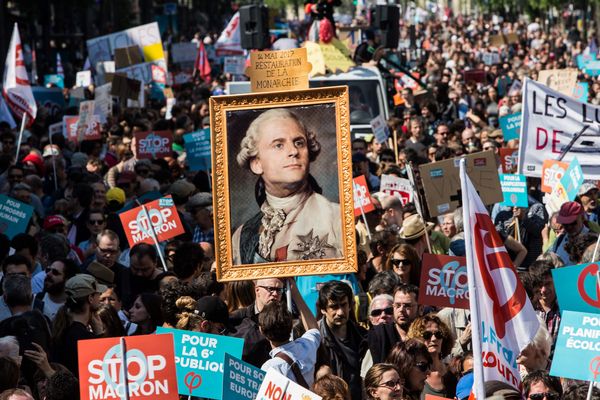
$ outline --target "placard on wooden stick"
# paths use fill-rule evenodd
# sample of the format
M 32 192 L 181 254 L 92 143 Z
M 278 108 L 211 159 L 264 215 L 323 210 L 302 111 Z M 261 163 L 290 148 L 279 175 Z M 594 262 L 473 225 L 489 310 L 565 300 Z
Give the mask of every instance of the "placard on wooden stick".
M 311 65 L 307 60 L 307 53 L 305 48 L 298 48 L 296 49 L 273 51 L 257 51 L 251 53 L 251 66 L 245 71 L 251 80 L 251 88 L 252 92 L 268 92 L 285 90 L 285 91 L 309 89 L 308 76 L 311 69 Z

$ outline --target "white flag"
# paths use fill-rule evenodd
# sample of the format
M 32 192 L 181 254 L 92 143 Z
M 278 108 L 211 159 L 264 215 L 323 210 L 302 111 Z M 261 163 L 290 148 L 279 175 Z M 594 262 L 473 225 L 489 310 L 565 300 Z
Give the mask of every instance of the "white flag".
M 61 60 L 61 58 L 60 54 L 57 50 L 56 57 L 56 74 L 60 76 L 64 79 L 64 72 Z
M 244 52 L 241 46 L 240 21 L 240 17 L 239 12 L 236 12 L 220 35 L 215 45 L 216 52 L 217 56 L 243 54 Z
M 519 354 L 531 341 L 539 329 L 539 322 L 531 303 L 500 237 L 487 211 L 466 172 L 464 160 L 461 160 L 461 185 L 468 278 L 469 282 L 471 315 L 473 334 L 473 343 L 475 382 L 474 388 L 476 395 L 481 396 L 477 389 L 482 388 L 485 381 L 496 380 L 505 382 L 520 390 L 521 381 L 516 360 Z M 476 355 L 481 354 L 481 358 Z
M 19 34 L 17 24 L 15 23 L 6 60 L 3 81 L 3 94 L 10 108 L 19 118 L 23 118 L 24 114 L 27 116 L 29 123 L 33 122 L 37 113 L 37 108 L 29 82 L 28 76 L 24 61 L 20 37 Z

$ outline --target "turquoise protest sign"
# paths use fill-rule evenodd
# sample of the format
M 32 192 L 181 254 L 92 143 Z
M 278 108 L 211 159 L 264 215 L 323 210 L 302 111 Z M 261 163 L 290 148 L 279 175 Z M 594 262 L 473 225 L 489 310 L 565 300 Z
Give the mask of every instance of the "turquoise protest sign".
M 499 118 L 500 127 L 503 133 L 504 141 L 507 141 L 518 138 L 520 133 L 522 115 L 519 111 L 519 113 L 510 114 Z
M 21 201 L 8 197 L 4 195 L 0 195 L 0 233 L 6 234 L 8 238 L 11 239 L 18 234 L 26 231 L 30 219 L 33 213 L 33 207 Z
M 550 374 L 554 376 L 589 381 L 597 381 L 600 374 L 600 315 L 570 311 L 563 311 L 552 364 Z
M 202 130 L 190 133 L 184 135 L 184 141 L 187 157 L 187 163 L 191 171 L 207 171 L 211 169 L 211 152 L 210 129 L 206 128 Z
M 61 89 L 56 87 L 49 88 L 37 86 L 32 87 L 32 92 L 35 100 L 38 105 L 47 109 L 49 113 L 52 117 L 56 117 L 62 115 L 65 104 L 65 100 Z
M 258 368 L 226 353 L 225 356 L 222 399 L 231 400 L 242 400 L 255 399 L 266 372 Z
M 600 74 L 600 60 L 592 60 L 594 61 L 590 61 L 584 66 L 583 71 L 584 73 L 589 75 L 593 77 L 599 76 Z
M 229 353 L 234 356 L 241 357 L 243 348 L 243 339 L 224 336 L 187 331 L 168 328 L 158 327 L 155 333 L 169 333 L 173 334 L 175 353 L 175 359 L 179 392 L 182 395 L 221 400 L 223 381 L 225 352 Z
M 499 174 L 500 182 L 504 200 L 500 205 L 512 207 L 528 207 L 528 196 L 526 179 L 525 175 L 517 174 Z
M 562 178 L 561 179 L 561 183 L 565 189 L 569 201 L 573 201 L 577 197 L 579 188 L 584 180 L 583 172 L 581 167 L 576 157 L 574 157 Z
M 576 60 L 578 68 L 582 70 L 586 67 L 587 64 L 591 62 L 596 60 L 596 56 L 595 52 L 590 54 L 581 54 L 576 57 Z
M 573 98 L 580 102 L 586 103 L 588 100 L 589 90 L 589 86 L 588 82 L 577 82 L 576 86 L 573 91 Z
M 561 310 L 584 312 L 600 313 L 600 299 L 596 274 L 598 270 L 598 263 L 589 263 L 555 269 L 551 270 L 552 274 L 559 306 Z
M 64 89 L 64 77 L 60 75 L 52 74 L 48 75 L 44 75 L 44 86 L 49 86 L 53 85 L 62 89 Z

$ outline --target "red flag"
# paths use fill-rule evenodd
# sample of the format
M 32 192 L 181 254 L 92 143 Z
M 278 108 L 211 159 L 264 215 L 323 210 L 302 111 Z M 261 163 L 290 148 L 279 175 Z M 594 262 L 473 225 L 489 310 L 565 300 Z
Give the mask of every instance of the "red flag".
M 3 95 L 12 111 L 21 119 L 26 114 L 28 124 L 33 123 L 37 113 L 37 106 L 31 90 L 23 56 L 22 47 L 17 25 L 15 22 L 6 60 L 3 81 Z
M 211 77 L 211 67 L 208 58 L 206 50 L 203 43 L 199 42 L 198 51 L 194 67 L 194 73 L 198 70 L 200 78 L 206 82 L 209 82 Z
M 521 351 L 532 341 L 540 326 L 536 314 L 503 243 L 488 213 L 467 174 L 464 159 L 460 166 L 464 225 L 473 343 L 475 383 L 474 390 L 478 399 L 482 399 L 483 381 L 500 380 L 521 390 L 521 380 L 516 360 Z

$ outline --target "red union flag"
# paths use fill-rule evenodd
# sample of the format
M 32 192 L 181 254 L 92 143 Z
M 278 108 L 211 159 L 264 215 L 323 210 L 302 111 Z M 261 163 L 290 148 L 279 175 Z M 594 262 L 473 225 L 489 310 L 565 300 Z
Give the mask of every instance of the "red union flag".
M 461 183 L 467 264 L 473 337 L 473 353 L 482 355 L 474 358 L 475 386 L 477 398 L 485 398 L 481 392 L 484 381 L 497 380 L 505 382 L 521 390 L 521 381 L 516 360 L 519 354 L 531 341 L 539 329 L 539 323 L 534 310 L 501 239 L 494 226 L 489 215 L 466 172 L 464 160 L 461 160 Z
M 131 247 L 139 243 L 143 243 L 154 244 L 153 235 L 156 236 L 157 241 L 164 241 L 184 233 L 184 229 L 172 199 L 170 195 L 145 204 L 145 209 L 141 206 L 121 213 L 119 216 L 130 246 Z
M 24 60 L 17 24 L 15 23 L 6 60 L 3 81 L 3 95 L 12 111 L 21 119 L 26 115 L 28 124 L 33 123 L 37 113 L 37 108 L 29 82 Z

